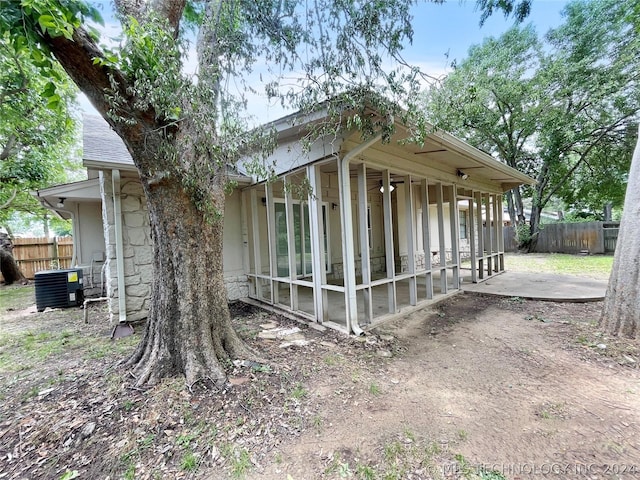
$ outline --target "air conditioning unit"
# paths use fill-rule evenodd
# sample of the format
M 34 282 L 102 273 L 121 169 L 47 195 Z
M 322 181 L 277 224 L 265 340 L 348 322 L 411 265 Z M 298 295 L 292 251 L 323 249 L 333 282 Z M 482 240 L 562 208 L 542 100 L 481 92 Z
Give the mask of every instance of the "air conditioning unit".
M 54 270 L 41 271 L 35 273 L 35 290 L 37 311 L 42 312 L 46 307 L 57 308 L 75 306 L 81 305 L 84 300 L 83 287 L 83 271 L 79 268 L 74 269 Z

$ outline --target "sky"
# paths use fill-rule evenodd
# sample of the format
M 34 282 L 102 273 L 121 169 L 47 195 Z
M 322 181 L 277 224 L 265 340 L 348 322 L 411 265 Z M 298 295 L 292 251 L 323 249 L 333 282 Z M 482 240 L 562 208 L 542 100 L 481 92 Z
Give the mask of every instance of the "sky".
M 412 45 L 407 45 L 404 56 L 408 63 L 418 66 L 426 73 L 435 77 L 440 77 L 450 71 L 450 64 L 454 59 L 459 61 L 466 57 L 469 47 L 480 43 L 487 37 L 500 35 L 513 25 L 513 19 L 505 19 L 501 13 L 495 14 L 487 20 L 483 26 L 479 26 L 480 12 L 475 9 L 475 0 L 450 0 L 442 4 L 422 1 L 413 8 L 414 22 L 414 37 Z M 533 0 L 530 15 L 524 23 L 532 23 L 540 35 L 562 23 L 561 12 L 568 0 Z M 250 101 L 250 112 L 263 122 L 272 121 L 287 113 L 278 106 L 269 106 L 265 100 L 257 98 Z M 82 94 L 79 99 L 81 109 L 84 113 L 97 114 L 87 99 Z M 93 4 L 100 4 L 106 21 L 109 16 L 110 2 L 100 1 Z
M 425 66 L 425 70 L 435 76 L 447 72 L 447 67 L 453 59 L 461 60 L 466 57 L 469 47 L 482 43 L 484 38 L 500 35 L 514 24 L 513 19 L 505 19 L 502 13 L 495 14 L 488 19 L 482 27 L 479 26 L 480 12 L 476 10 L 474 0 L 461 1 L 457 0 L 451 0 L 441 4 L 422 2 L 414 8 L 414 27 L 415 31 L 413 44 L 407 48 L 406 60 Z M 561 11 L 569 1 L 563 0 L 533 0 L 531 13 L 524 23 L 532 23 L 540 35 L 562 23 Z M 445 58 L 448 53 L 449 59 Z

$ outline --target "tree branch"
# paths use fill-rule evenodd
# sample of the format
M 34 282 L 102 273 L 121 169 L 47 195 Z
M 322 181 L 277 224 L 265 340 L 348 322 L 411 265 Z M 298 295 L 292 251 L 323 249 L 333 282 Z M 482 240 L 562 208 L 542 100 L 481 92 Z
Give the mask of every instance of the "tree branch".
M 634 114 L 629 114 L 622 117 L 612 124 L 603 129 L 597 137 L 589 145 L 584 152 L 580 153 L 580 157 L 576 163 L 563 177 L 546 196 L 542 204 L 546 204 L 550 199 L 562 186 L 584 160 L 590 152 L 608 133 L 616 128 L 626 119 L 632 116 Z
M 139 21 L 141 20 L 146 8 L 146 0 L 114 0 L 115 5 L 117 10 L 121 15 L 126 16 L 130 16 L 134 18 Z
M 174 39 L 178 37 L 180 22 L 186 4 L 186 0 L 153 0 L 151 4 L 151 10 L 162 18 L 167 20 L 169 25 L 173 31 Z
M 10 206 L 10 205 L 13 201 L 15 198 L 17 194 L 17 188 L 14 188 L 12 193 L 10 197 L 4 204 L 0 205 L 0 210 L 3 210 Z
M 6 160 L 12 153 L 17 143 L 17 135 L 13 134 L 9 136 L 5 145 L 0 152 L 0 161 Z

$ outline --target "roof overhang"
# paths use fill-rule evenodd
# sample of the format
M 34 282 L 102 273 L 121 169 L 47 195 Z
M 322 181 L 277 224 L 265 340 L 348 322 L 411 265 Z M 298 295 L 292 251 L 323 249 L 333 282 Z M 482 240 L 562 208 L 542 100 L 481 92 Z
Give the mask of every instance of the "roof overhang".
M 69 209 L 71 204 L 90 202 L 101 202 L 100 186 L 98 178 L 88 180 L 58 185 L 30 192 L 43 206 L 57 214 L 60 218 L 69 219 L 72 215 Z

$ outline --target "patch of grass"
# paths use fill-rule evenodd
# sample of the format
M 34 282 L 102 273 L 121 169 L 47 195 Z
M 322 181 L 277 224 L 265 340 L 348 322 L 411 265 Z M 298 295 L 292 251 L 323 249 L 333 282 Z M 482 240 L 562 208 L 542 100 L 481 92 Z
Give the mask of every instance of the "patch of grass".
M 377 396 L 381 394 L 381 390 L 379 386 L 374 382 L 372 382 L 369 386 L 369 393 L 372 395 Z
M 321 416 L 319 415 L 315 415 L 312 420 L 312 423 L 315 430 L 319 433 L 322 431 L 323 424 L 323 420 Z
M 392 442 L 385 445 L 384 448 L 384 459 L 388 462 L 394 462 L 400 458 L 404 453 L 405 450 L 403 444 L 396 440 Z
M 336 475 L 340 478 L 348 478 L 353 476 L 349 463 L 342 460 L 341 456 L 338 455 L 333 457 L 330 463 L 326 468 L 324 472 L 327 475 Z
M 328 354 L 323 357 L 323 362 L 328 366 L 336 366 L 341 364 L 345 361 L 341 355 L 333 354 Z
M 176 444 L 179 446 L 186 448 L 190 447 L 191 442 L 196 438 L 196 435 L 192 433 L 186 433 L 178 436 L 176 440 Z
M 510 304 L 522 304 L 526 302 L 526 301 L 524 298 L 516 296 L 515 296 L 507 299 L 506 302 Z
M 187 472 L 193 472 L 197 470 L 199 464 L 198 457 L 191 451 L 187 451 L 183 456 L 181 460 L 180 465 L 181 469 Z
M 565 415 L 565 403 L 559 403 L 547 402 L 542 405 L 537 414 L 541 418 L 546 420 L 558 418 L 563 418 Z
M 609 277 L 613 263 L 613 255 L 599 255 L 581 256 L 565 254 L 505 254 L 505 262 L 507 271 L 526 272 L 540 272 L 562 274 L 585 276 L 593 278 L 606 279 Z
M 410 430 L 409 429 L 405 429 L 403 433 L 404 433 L 404 435 L 405 439 L 412 443 L 416 441 L 416 437 L 414 433 Z
M 145 450 L 151 447 L 155 439 L 155 435 L 154 434 L 150 434 L 145 437 L 137 441 L 139 450 Z
M 255 365 L 251 367 L 254 372 L 261 373 L 271 373 L 271 371 L 272 371 L 270 366 L 266 364 L 258 364 L 260 365 Z
M 35 364 L 40 364 L 52 357 L 66 353 L 69 349 L 87 348 L 87 340 L 81 333 L 68 330 L 57 332 L 38 332 L 28 331 L 10 335 L 4 335 L 0 341 L 0 346 L 5 348 L 0 357 L 0 372 L 15 372 L 32 368 Z
M 35 289 L 33 285 L 21 286 L 23 285 L 16 285 L 14 286 L 6 286 L 0 289 L 0 305 L 2 305 L 2 312 L 6 311 L 21 310 L 35 304 Z
M 223 443 L 220 448 L 221 455 L 226 459 L 230 466 L 231 472 L 233 478 L 244 478 L 246 474 L 250 471 L 253 466 L 252 461 L 251 463 L 249 452 L 245 449 L 238 449 L 231 443 Z
M 505 476 L 499 472 L 495 470 L 491 471 L 479 470 L 478 472 L 478 476 L 480 480 L 506 480 Z
M 462 430 L 458 430 L 457 434 L 458 438 L 462 441 L 466 440 L 468 438 L 468 434 L 465 430 L 461 429 Z
M 135 480 L 136 476 L 136 472 L 135 465 L 133 464 L 129 464 L 123 476 L 124 480 Z
M 537 313 L 536 313 L 532 315 L 527 315 L 523 318 L 528 321 L 534 320 L 539 321 L 544 323 L 548 323 L 552 321 L 544 317 Z
M 356 468 L 356 477 L 360 480 L 373 480 L 377 478 L 377 476 L 374 468 L 368 465 L 364 465 L 358 464 Z
M 308 392 L 307 391 L 302 384 L 298 383 L 292 390 L 291 393 L 291 397 L 296 400 L 300 400 L 307 396 Z

